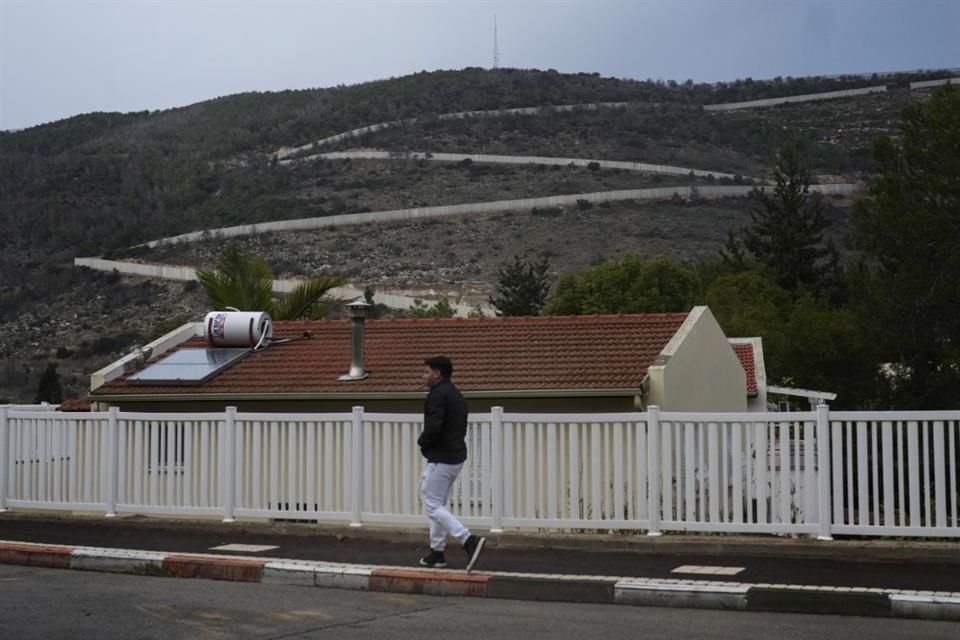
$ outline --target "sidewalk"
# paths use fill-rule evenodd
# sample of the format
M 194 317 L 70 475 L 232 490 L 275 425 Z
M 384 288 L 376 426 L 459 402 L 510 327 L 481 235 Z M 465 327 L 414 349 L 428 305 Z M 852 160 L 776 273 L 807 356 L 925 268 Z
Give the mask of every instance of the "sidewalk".
M 416 562 L 427 550 L 425 530 L 371 527 L 355 528 L 293 523 L 231 523 L 143 518 L 66 517 L 13 512 L 0 514 L 0 563 L 184 576 L 445 595 L 474 595 L 522 599 L 908 617 L 960 620 L 960 541 L 940 542 L 865 540 L 822 541 L 764 536 L 668 535 L 658 537 L 616 535 L 511 533 L 491 535 L 479 563 L 471 575 L 462 571 L 466 555 L 453 543 L 447 548 L 449 570 L 424 570 Z

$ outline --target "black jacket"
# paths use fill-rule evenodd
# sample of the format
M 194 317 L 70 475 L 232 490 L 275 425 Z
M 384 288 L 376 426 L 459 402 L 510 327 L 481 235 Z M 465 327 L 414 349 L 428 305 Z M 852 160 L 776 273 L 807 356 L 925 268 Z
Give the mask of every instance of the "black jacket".
M 424 429 L 418 439 L 422 454 L 431 463 L 459 464 L 467 459 L 467 450 L 465 442 L 468 410 L 466 402 L 463 396 L 453 383 L 448 380 L 442 380 L 429 390 L 424 406 Z

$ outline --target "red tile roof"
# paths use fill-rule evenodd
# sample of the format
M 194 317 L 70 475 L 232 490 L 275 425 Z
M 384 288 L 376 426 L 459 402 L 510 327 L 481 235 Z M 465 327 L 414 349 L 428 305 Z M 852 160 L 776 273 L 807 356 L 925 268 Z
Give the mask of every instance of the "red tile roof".
M 398 320 L 367 320 L 365 331 L 365 367 L 370 377 L 360 381 L 340 382 L 337 378 L 349 369 L 351 328 L 349 320 L 278 322 L 273 324 L 274 342 L 200 386 L 142 385 L 127 383 L 124 376 L 97 389 L 92 395 L 178 394 L 207 394 L 422 393 L 422 362 L 425 357 L 442 354 L 453 359 L 455 383 L 464 391 L 579 390 L 601 389 L 630 391 L 639 389 L 649 366 L 687 318 L 687 313 L 593 316 L 474 318 Z M 197 347 L 206 345 L 200 338 L 180 345 Z M 300 338 L 290 342 L 277 344 L 281 338 Z M 309 331 L 310 339 L 301 338 Z
M 57 410 L 63 412 L 91 412 L 91 402 L 89 397 L 85 396 L 84 397 L 72 398 L 65 400 L 59 404 Z
M 756 373 L 754 357 L 754 352 L 752 344 L 746 343 L 731 344 L 746 373 L 747 391 L 748 396 L 754 396 L 758 395 L 758 386 L 756 378 Z

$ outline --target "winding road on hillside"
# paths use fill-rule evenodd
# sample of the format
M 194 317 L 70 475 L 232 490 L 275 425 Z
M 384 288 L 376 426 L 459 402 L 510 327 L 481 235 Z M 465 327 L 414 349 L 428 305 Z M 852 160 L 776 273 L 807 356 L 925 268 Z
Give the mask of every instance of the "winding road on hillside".
M 202 230 L 154 240 L 137 246 L 153 247 L 195 241 L 210 237 L 225 238 L 270 232 L 305 230 L 336 226 L 508 211 L 527 211 L 535 207 L 574 206 L 578 201 L 603 202 L 622 200 L 642 200 L 741 197 L 755 189 L 765 190 L 768 186 L 755 178 L 749 180 L 760 184 L 756 187 L 740 185 L 703 185 L 595 192 L 521 199 L 469 203 L 276 221 Z M 317 153 L 319 148 L 393 127 L 418 122 L 416 118 L 372 124 L 336 134 L 301 146 L 280 148 L 267 156 L 283 164 L 302 163 L 325 159 L 366 159 L 384 161 L 408 161 L 413 160 L 453 163 L 466 161 L 489 164 L 594 167 L 601 169 L 614 169 L 653 174 L 735 180 L 738 176 L 724 172 L 667 165 L 597 159 L 448 153 L 423 151 L 389 151 L 374 149 L 361 149 Z M 74 262 L 76 266 L 153 278 L 187 280 L 195 278 L 192 267 L 77 257 Z M 629 108 L 634 102 L 603 102 L 586 104 L 559 105 L 448 113 L 434 116 L 438 120 L 526 115 L 534 116 L 562 112 Z M 718 111 L 747 108 L 761 108 L 783 103 L 843 98 L 881 92 L 879 87 L 717 105 L 704 105 L 704 109 Z M 811 191 L 834 195 L 848 195 L 863 190 L 860 184 L 811 185 Z M 420 299 L 391 292 L 384 292 L 379 296 L 391 307 L 410 309 Z M 346 298 L 356 298 L 363 284 L 335 289 L 332 294 Z M 276 292 L 288 291 L 297 281 L 277 281 L 274 286 Z M 457 315 L 467 315 L 475 307 L 457 302 L 455 308 Z

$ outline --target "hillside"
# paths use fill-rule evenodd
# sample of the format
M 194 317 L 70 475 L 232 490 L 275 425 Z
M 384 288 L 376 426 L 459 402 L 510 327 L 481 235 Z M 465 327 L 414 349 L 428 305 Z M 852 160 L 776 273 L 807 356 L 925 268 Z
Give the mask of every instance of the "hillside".
M 467 69 L 462 71 L 425 73 L 349 87 L 229 96 L 174 110 L 125 114 L 88 114 L 14 133 L 0 132 L 0 220 L 6 232 L 0 240 L 0 398 L 29 401 L 46 361 L 58 361 L 70 394 L 82 390 L 88 374 L 175 317 L 199 316 L 205 308 L 201 294 L 180 284 L 147 283 L 82 272 L 69 266 L 76 255 L 99 255 L 186 264 L 211 264 L 222 245 L 212 242 L 152 252 L 127 250 L 139 242 L 184 232 L 252 222 L 399 208 L 707 182 L 685 176 L 662 176 L 616 170 L 412 161 L 323 160 L 288 164 L 276 162 L 274 152 L 369 124 L 413 118 L 417 121 L 332 145 L 324 151 L 371 147 L 391 150 L 556 156 L 660 163 L 762 178 L 778 145 L 796 139 L 816 174 L 824 181 L 857 181 L 871 173 L 870 145 L 873 135 L 895 132 L 901 106 L 923 95 L 907 91 L 902 83 L 938 73 L 886 78 L 807 78 L 705 85 L 620 80 L 589 74 L 564 75 L 552 71 Z M 625 251 L 690 259 L 714 253 L 725 235 L 746 221 L 750 202 L 743 199 L 692 203 L 623 203 L 558 211 L 524 211 L 470 218 L 255 237 L 243 241 L 248 248 L 266 256 L 283 276 L 340 273 L 359 283 L 414 290 L 460 288 L 482 299 L 498 265 L 516 253 L 549 253 L 557 272 L 574 271 Z M 704 112 L 699 105 L 864 86 L 889 82 L 888 94 L 746 111 Z M 440 119 L 435 116 L 461 111 L 626 101 L 627 107 L 492 118 Z M 839 238 L 848 221 L 847 202 L 837 201 L 831 211 Z

